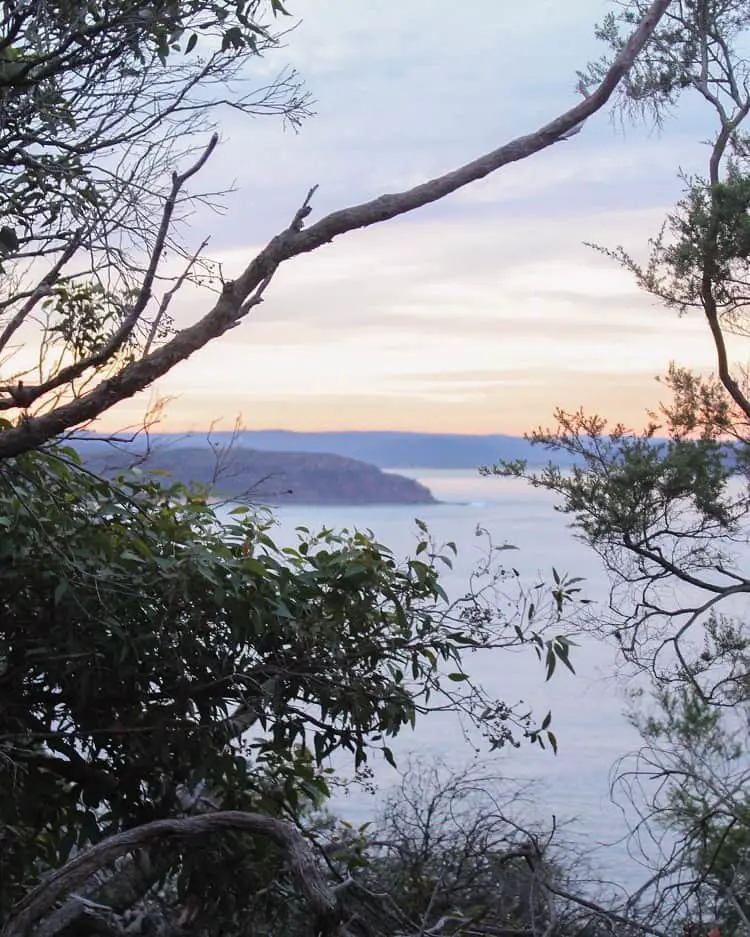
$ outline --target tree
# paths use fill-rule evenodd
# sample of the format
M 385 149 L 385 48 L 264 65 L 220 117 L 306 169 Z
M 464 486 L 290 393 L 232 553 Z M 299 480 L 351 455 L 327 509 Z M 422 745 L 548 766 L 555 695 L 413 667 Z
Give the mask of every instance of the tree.
M 750 518 L 747 479 L 750 395 L 746 369 L 731 364 L 727 338 L 748 335 L 750 141 L 743 127 L 750 110 L 750 67 L 744 51 L 750 25 L 748 5 L 732 0 L 691 0 L 668 9 L 649 46 L 619 88 L 620 106 L 660 118 L 687 93 L 702 99 L 716 121 L 705 177 L 682 176 L 686 193 L 652 243 L 647 261 L 638 261 L 625 249 L 596 248 L 631 272 L 641 288 L 681 315 L 702 315 L 716 355 L 716 374 L 706 377 L 672 362 L 663 383 L 671 395 L 639 434 L 594 415 L 556 411 L 557 426 L 533 433 L 532 442 L 574 458 L 570 473 L 552 464 L 540 472 L 530 472 L 522 463 L 499 465 L 495 471 L 521 477 L 558 494 L 577 532 L 602 558 L 611 578 L 608 614 L 583 623 L 600 635 L 613 636 L 632 671 L 652 685 L 658 710 L 652 720 L 640 719 L 646 743 L 643 753 L 617 779 L 640 804 L 634 831 L 642 842 L 652 835 L 671 847 L 660 855 L 653 884 L 663 889 L 655 903 L 663 920 L 705 912 L 707 895 L 713 896 L 713 912 L 729 930 L 747 934 L 746 881 L 747 804 L 742 789 L 747 769 L 745 739 L 750 669 L 748 634 L 742 602 L 750 590 L 746 551 Z M 626 2 L 598 31 L 611 48 L 620 48 L 622 29 L 641 15 L 642 3 Z M 642 792 L 647 777 L 658 782 L 656 791 Z M 602 71 L 597 64 L 585 74 L 589 81 Z
M 159 882 L 171 882 L 178 896 L 176 916 L 189 913 L 195 925 L 217 933 L 254 908 L 256 893 L 276 899 L 286 880 L 278 844 L 297 849 L 286 822 L 323 803 L 329 791 L 324 763 L 334 752 L 350 752 L 359 767 L 375 749 L 393 763 L 389 740 L 433 707 L 457 707 L 482 726 L 492 745 L 551 735 L 547 724 L 536 728 L 530 713 L 488 698 L 463 670 L 462 652 L 533 644 L 541 657 L 569 661 L 565 638 L 540 635 L 575 597 L 570 590 L 555 600 L 542 585 L 507 614 L 497 603 L 493 588 L 517 579 L 495 569 L 487 584 L 449 605 L 436 568 L 450 562 L 452 544 L 442 552 L 423 539 L 414 558 L 402 565 L 366 533 L 299 530 L 299 545 L 279 551 L 270 536 L 271 517 L 240 506 L 222 523 L 201 488 L 163 487 L 141 476 L 105 481 L 85 472 L 73 450 L 59 448 L 4 461 L 0 473 L 0 777 L 4 794 L 0 801 L 0 908 L 9 921 L 7 934 L 19 933 L 50 907 L 59 891 L 41 900 L 33 890 L 42 874 L 59 869 L 66 894 L 98 868 L 86 851 L 107 862 L 131 849 L 141 827 L 149 856 L 136 887 L 129 875 L 108 875 L 92 888 L 99 902 L 117 909 Z M 211 823 L 178 826 L 181 819 L 219 810 L 216 828 L 257 829 L 262 838 L 208 836 Z M 200 839 L 182 852 L 159 847 L 158 838 L 184 829 Z M 228 810 L 246 817 L 221 820 Z
M 201 251 L 180 244 L 175 223 L 198 195 L 187 191 L 217 145 L 216 135 L 198 145 L 223 105 L 283 115 L 297 123 L 308 101 L 293 72 L 247 96 L 217 92 L 278 41 L 263 16 L 283 14 L 281 3 L 168 0 L 141 9 L 128 3 L 44 4 L 14 0 L 0 16 L 0 201 L 2 408 L 11 418 L 0 426 L 0 551 L 0 769 L 5 795 L 1 800 L 3 937 L 112 931 L 106 914 L 152 897 L 157 886 L 170 893 L 159 922 L 169 931 L 240 932 L 246 913 L 282 913 L 293 881 L 316 916 L 318 932 L 342 932 L 339 895 L 321 873 L 294 824 L 327 795 L 323 760 L 334 750 L 348 749 L 360 763 L 372 745 L 392 759 L 387 740 L 438 700 L 480 716 L 494 744 L 512 739 L 513 725 L 533 739 L 555 738 L 501 702 L 487 700 L 461 669 L 462 650 L 531 642 L 548 663 L 568 658 L 568 643 L 529 631 L 541 611 L 508 622 L 474 594 L 448 608 L 434 566 L 451 558 L 422 541 L 415 559 L 400 567 L 386 549 L 362 533 L 302 532 L 298 547 L 278 552 L 261 517 L 221 523 L 202 492 L 129 478 L 113 483 L 92 477 L 57 440 L 148 385 L 201 347 L 238 324 L 259 303 L 281 263 L 345 233 L 415 209 L 572 135 L 606 102 L 648 40 L 670 0 L 656 0 L 583 102 L 538 130 L 419 187 L 338 211 L 305 228 L 314 187 L 284 230 L 271 239 L 234 282 L 219 283 L 219 296 L 204 317 L 175 334 L 169 319 L 170 303 L 183 283 L 210 275 Z M 36 341 L 36 376 L 11 364 L 14 343 Z M 556 586 L 550 613 L 556 622 L 571 594 L 567 582 Z M 163 264 L 166 251 L 182 257 L 182 271 L 171 279 Z M 220 885 L 214 905 L 198 885 L 213 874 Z
M 273 35 L 256 19 L 266 4 L 187 2 L 157 4 L 153 18 L 125 3 L 91 7 L 80 23 L 67 5 L 54 6 L 50 21 L 37 18 L 32 1 L 10 6 L 2 22 L 0 87 L 17 109 L 1 148 L 10 154 L 11 166 L 0 163 L 0 188 L 6 201 L 3 213 L 15 223 L 4 227 L 4 329 L 0 337 L 0 353 L 41 319 L 35 384 L 26 372 L 5 371 L 0 407 L 20 419 L 0 435 L 0 458 L 20 454 L 96 417 L 121 400 L 141 391 L 179 362 L 241 322 L 263 297 L 280 264 L 291 258 L 317 249 L 347 231 L 376 224 L 436 201 L 511 162 L 523 159 L 576 133 L 584 120 L 603 106 L 648 40 L 670 0 L 655 0 L 600 81 L 583 101 L 539 130 L 411 190 L 339 210 L 303 229 L 312 208 L 313 187 L 288 225 L 253 258 L 235 281 L 218 283 L 218 296 L 202 318 L 173 335 L 168 318 L 169 304 L 186 278 L 208 273 L 199 266 L 201 251 L 186 251 L 183 272 L 170 280 L 163 263 L 165 248 L 180 251 L 173 234 L 176 210 L 187 207 L 186 186 L 205 164 L 216 144 L 215 135 L 186 169 L 175 170 L 178 154 L 196 150 L 196 116 L 211 120 L 220 102 L 205 91 L 235 75 L 249 57 L 274 45 Z M 306 102 L 291 78 L 271 86 L 273 107 L 251 95 L 242 107 L 281 110 L 296 121 Z M 144 114 L 155 98 L 159 106 L 155 117 Z M 25 134 L 27 112 L 33 114 L 31 137 Z M 158 300 L 155 292 L 164 279 L 169 287 Z M 173 170 L 170 181 L 163 182 L 167 163 Z M 38 212 L 39 199 L 50 208 Z M 37 261 L 26 274 L 29 257 Z
M 655 52 L 640 60 L 624 88 L 625 100 L 660 109 L 675 102 L 679 92 L 696 90 L 716 114 L 718 129 L 710 149 L 708 178 L 685 179 L 686 194 L 654 241 L 647 264 L 640 264 L 623 249 L 600 249 L 632 271 L 640 287 L 683 315 L 698 310 L 704 317 L 716 351 L 717 375 L 705 378 L 673 363 L 663 381 L 673 398 L 654 413 L 642 434 L 618 426 L 609 429 L 603 417 L 557 411 L 558 427 L 533 433 L 534 443 L 573 455 L 577 465 L 569 475 L 551 466 L 541 473 L 528 474 L 523 465 L 499 466 L 501 472 L 521 475 L 560 494 L 577 531 L 595 548 L 612 574 L 610 633 L 615 633 L 628 660 L 664 679 L 686 681 L 704 698 L 733 705 L 746 691 L 746 641 L 731 603 L 750 589 L 738 548 L 747 531 L 748 505 L 745 477 L 750 410 L 745 376 L 729 367 L 726 334 L 745 334 L 750 255 L 744 242 L 747 219 L 748 156 L 741 124 L 750 110 L 750 72 L 739 48 L 750 24 L 743 4 L 700 1 L 671 10 L 653 39 Z M 610 18 L 601 32 L 616 44 L 616 21 Z M 638 4 L 627 4 L 621 17 L 627 22 L 638 13 Z

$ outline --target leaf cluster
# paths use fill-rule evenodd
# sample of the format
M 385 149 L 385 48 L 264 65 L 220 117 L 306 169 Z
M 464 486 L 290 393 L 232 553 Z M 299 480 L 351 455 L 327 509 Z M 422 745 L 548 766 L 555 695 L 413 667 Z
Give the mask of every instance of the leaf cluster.
M 633 543 L 646 541 L 660 532 L 671 516 L 675 520 L 686 510 L 695 511 L 697 524 L 710 524 L 717 530 L 734 531 L 737 520 L 735 506 L 728 496 L 728 483 L 733 467 L 731 450 L 715 439 L 695 439 L 680 437 L 664 440 L 653 439 L 654 426 L 639 435 L 630 433 L 621 425 L 608 430 L 606 421 L 599 418 L 557 410 L 557 428 L 537 431 L 529 438 L 536 444 L 564 455 L 566 461 L 573 461 L 570 469 L 563 469 L 551 462 L 539 472 L 528 472 L 526 463 L 502 463 L 492 469 L 498 474 L 526 477 L 535 485 L 557 492 L 563 499 L 558 509 L 573 516 L 575 525 L 589 542 L 596 544 L 627 539 Z
M 247 809 L 248 802 L 290 811 L 326 794 L 325 778 L 304 764 L 319 765 L 335 750 L 349 751 L 362 764 L 369 749 L 412 723 L 443 661 L 457 662 L 461 648 L 477 644 L 468 634 L 441 624 L 442 593 L 434 567 L 419 560 L 402 565 L 367 533 L 300 530 L 297 546 L 280 549 L 272 541 L 268 517 L 240 508 L 222 522 L 202 490 L 176 486 L 165 489 L 138 475 L 114 483 L 88 475 L 72 450 L 59 449 L 4 461 L 0 467 L 0 769 L 5 796 L 0 800 L 0 827 L 3 831 L 3 902 L 20 893 L 41 867 L 58 866 L 72 851 L 111 831 L 172 814 L 181 800 L 204 788 L 228 807 Z

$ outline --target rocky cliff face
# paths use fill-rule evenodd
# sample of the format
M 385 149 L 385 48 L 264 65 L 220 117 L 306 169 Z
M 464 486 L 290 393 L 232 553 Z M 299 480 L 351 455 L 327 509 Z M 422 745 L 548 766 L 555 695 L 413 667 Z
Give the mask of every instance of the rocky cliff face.
M 142 470 L 166 471 L 173 480 L 188 483 L 212 484 L 217 492 L 229 497 L 246 497 L 263 504 L 279 505 L 296 503 L 315 504 L 415 504 L 434 503 L 435 499 L 426 487 L 411 479 L 385 472 L 365 462 L 329 454 L 261 451 L 238 447 L 218 452 L 207 446 L 157 449 L 138 463 L 138 455 L 103 447 L 99 452 L 86 452 L 85 464 L 94 471 L 111 474 L 137 462 Z

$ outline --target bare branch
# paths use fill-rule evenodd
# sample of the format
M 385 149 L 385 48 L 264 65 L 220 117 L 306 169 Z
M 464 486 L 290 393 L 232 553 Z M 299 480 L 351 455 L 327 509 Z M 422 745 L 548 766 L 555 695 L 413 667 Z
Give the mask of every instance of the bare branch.
M 104 365 L 120 350 L 132 333 L 151 298 L 153 285 L 161 257 L 165 247 L 178 197 L 186 181 L 199 172 L 205 164 L 218 143 L 218 135 L 214 134 L 198 160 L 187 170 L 180 174 L 173 172 L 171 190 L 166 200 L 156 239 L 138 296 L 120 326 L 99 350 L 60 370 L 55 376 L 35 387 L 22 387 L 22 394 L 9 390 L 9 399 L 0 401 L 0 410 L 18 407 L 27 408 L 43 395 L 74 381 L 87 370 Z M 30 299 L 23 309 L 30 304 Z
M 310 209 L 311 190 L 288 228 L 273 238 L 248 266 L 236 281 L 226 284 L 217 303 L 201 320 L 177 334 L 173 339 L 147 356 L 127 365 L 115 376 L 102 381 L 89 392 L 38 417 L 26 417 L 18 427 L 5 431 L 0 437 L 0 459 L 16 455 L 43 444 L 73 426 L 95 418 L 118 402 L 139 392 L 212 340 L 237 325 L 253 306 L 262 300 L 262 294 L 278 268 L 284 261 L 315 250 L 342 234 L 381 223 L 439 200 L 511 163 L 524 159 L 556 143 L 567 139 L 576 128 L 605 105 L 651 36 L 656 26 L 670 4 L 670 0 L 654 0 L 645 16 L 615 59 L 597 88 L 586 98 L 533 133 L 520 137 L 481 157 L 441 176 L 402 192 L 384 195 L 369 202 L 335 211 L 303 231 L 302 225 Z
M 12 337 L 31 313 L 40 299 L 48 293 L 50 289 L 57 281 L 63 268 L 73 258 L 81 243 L 81 231 L 74 235 L 52 267 L 31 292 L 27 300 L 6 325 L 0 337 L 0 352 L 4 349 Z
M 183 285 L 202 252 L 208 244 L 208 238 L 206 238 L 191 256 L 185 268 L 173 285 L 164 295 L 152 324 L 143 352 L 143 358 L 148 355 L 173 298 Z
M 100 869 L 118 858 L 158 840 L 172 837 L 183 838 L 202 835 L 224 830 L 239 830 L 269 838 L 283 850 L 287 857 L 291 874 L 316 915 L 323 921 L 332 921 L 336 918 L 338 901 L 322 876 L 308 844 L 292 824 L 269 816 L 235 811 L 223 811 L 192 817 L 154 821 L 105 839 L 73 858 L 25 896 L 17 905 L 0 933 L 0 937 L 25 937 L 32 925 L 46 914 L 56 902 L 78 888 Z

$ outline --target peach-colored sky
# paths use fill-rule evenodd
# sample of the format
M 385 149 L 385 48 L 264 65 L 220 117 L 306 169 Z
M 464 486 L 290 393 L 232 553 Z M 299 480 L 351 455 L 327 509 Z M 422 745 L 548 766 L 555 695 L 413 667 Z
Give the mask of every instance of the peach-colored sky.
M 604 113 L 589 122 L 580 135 L 417 214 L 346 238 L 283 267 L 250 320 L 187 361 L 159 383 L 155 393 L 171 398 L 161 428 L 182 430 L 240 418 L 247 428 L 330 429 L 393 429 L 476 433 L 521 432 L 548 421 L 555 406 L 587 407 L 639 427 L 659 394 L 654 379 L 672 360 L 710 369 L 713 356 L 701 321 L 678 318 L 638 293 L 628 276 L 583 244 L 584 240 L 624 246 L 639 255 L 678 196 L 677 167 L 700 167 L 707 128 L 700 113 L 687 111 L 662 131 L 613 125 Z M 268 119 L 222 126 L 223 143 L 203 183 L 237 181 L 223 217 L 199 212 L 191 221 L 190 237 L 212 236 L 210 252 L 230 278 L 290 217 L 311 184 L 321 184 L 313 205 L 317 214 L 428 178 L 536 126 L 574 102 L 575 70 L 600 51 L 590 35 L 609 6 L 598 0 L 531 0 L 522 6 L 475 0 L 466 15 L 446 0 L 389 1 L 368 7 L 345 0 L 290 0 L 291 9 L 304 18 L 281 53 L 261 66 L 266 71 L 290 62 L 298 67 L 316 96 L 318 115 L 295 136 Z M 138 421 L 153 394 L 124 403 L 102 422 L 108 430 Z M 186 291 L 177 310 L 177 324 L 194 320 L 211 296 Z

